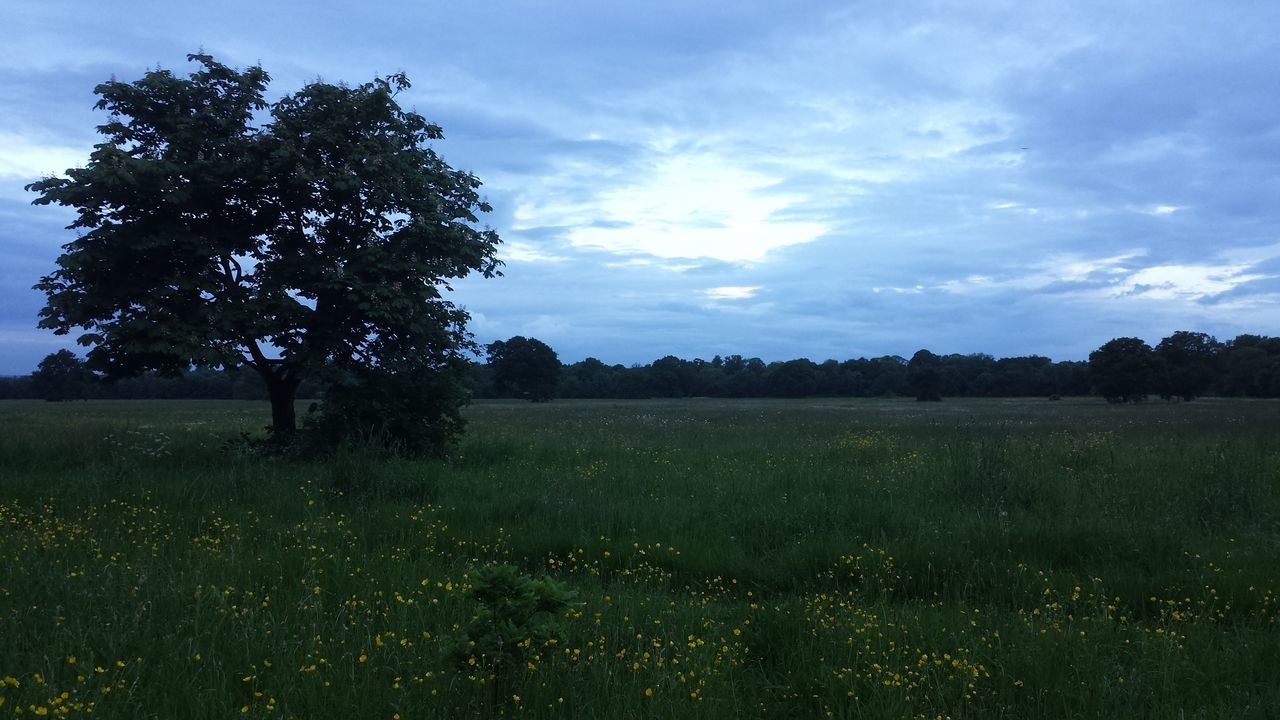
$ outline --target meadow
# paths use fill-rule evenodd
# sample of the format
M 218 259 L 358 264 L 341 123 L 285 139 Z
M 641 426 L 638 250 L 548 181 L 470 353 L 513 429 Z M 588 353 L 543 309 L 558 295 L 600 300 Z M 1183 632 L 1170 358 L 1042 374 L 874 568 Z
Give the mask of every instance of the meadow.
M 0 717 L 215 718 L 730 718 L 1266 718 L 1280 713 L 1280 402 L 1221 399 L 1111 407 L 1100 400 L 810 400 L 569 401 L 473 403 L 465 442 L 445 461 L 382 460 L 348 452 L 326 461 L 261 456 L 234 439 L 267 423 L 266 404 L 225 401 L 0 402 Z M 467 626 L 481 606 L 471 587 L 489 568 L 503 564 L 531 578 L 551 577 L 574 597 L 550 632 L 522 636 L 502 663 L 467 648 Z

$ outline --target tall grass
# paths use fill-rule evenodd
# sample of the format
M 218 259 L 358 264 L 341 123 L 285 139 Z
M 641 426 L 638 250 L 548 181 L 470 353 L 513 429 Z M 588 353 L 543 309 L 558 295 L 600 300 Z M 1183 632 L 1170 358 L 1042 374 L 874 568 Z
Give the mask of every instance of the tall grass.
M 883 717 L 1275 717 L 1280 701 L 1280 404 L 1263 401 L 1204 401 L 1119 407 L 1092 401 L 820 401 L 483 402 L 470 407 L 468 439 L 447 461 L 376 461 L 351 453 L 327 460 L 265 458 L 241 452 L 231 439 L 266 422 L 266 406 L 231 402 L 0 403 L 0 658 L 0 713 L 136 717 Z M 556 576 L 582 600 L 562 622 L 564 640 L 537 648 L 521 671 L 499 678 L 477 665 L 454 665 L 449 654 L 477 606 L 465 593 L 476 568 L 497 562 Z

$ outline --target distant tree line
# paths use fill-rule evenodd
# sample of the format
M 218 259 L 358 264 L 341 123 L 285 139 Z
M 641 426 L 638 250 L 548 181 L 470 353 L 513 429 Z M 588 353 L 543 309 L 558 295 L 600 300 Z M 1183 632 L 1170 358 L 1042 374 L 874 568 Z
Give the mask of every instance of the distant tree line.
M 1023 356 L 997 359 L 988 354 L 940 355 L 921 349 L 909 359 L 894 355 L 840 361 L 799 359 L 774 362 L 734 355 L 688 360 L 668 355 L 646 365 L 608 365 L 594 358 L 563 365 L 548 344 L 520 336 L 486 345 L 487 360 L 470 364 L 466 381 L 475 398 L 519 398 L 542 402 L 554 398 L 659 398 L 714 397 L 722 398 L 875 397 L 913 396 L 920 400 L 938 400 L 944 397 L 1036 397 L 1100 395 L 1113 402 L 1137 401 L 1152 396 L 1186 400 L 1205 395 L 1264 398 L 1280 397 L 1280 338 L 1245 334 L 1223 343 L 1204 333 L 1179 331 L 1152 347 L 1139 338 L 1117 338 L 1103 345 L 1086 361 L 1055 361 L 1043 356 Z M 106 383 L 85 369 L 83 361 L 67 350 L 47 356 L 33 375 L 0 379 L 0 399 L 41 398 L 52 400 L 93 399 L 268 399 L 267 391 L 257 374 L 242 368 L 228 371 L 197 369 L 175 376 L 148 375 Z M 324 394 L 321 385 L 303 384 L 298 396 L 317 399 Z
M 841 397 L 868 397 L 917 395 L 921 385 L 934 385 L 939 396 L 966 397 L 1089 394 L 1088 366 L 1082 362 L 1056 362 L 1038 356 L 996 359 L 988 355 L 933 356 L 938 364 L 929 372 L 913 366 L 907 359 L 897 356 L 816 362 L 804 359 L 767 363 L 760 359 L 733 355 L 687 360 L 668 355 L 647 365 L 608 365 L 593 357 L 561 367 L 558 398 L 653 398 L 710 397 L 733 398 L 762 397 L 794 398 L 816 396 Z M 512 397 L 493 382 L 493 368 L 484 365 L 473 366 L 472 387 L 476 397 Z
M 91 399 L 217 399 L 268 400 L 268 393 L 259 375 L 248 368 L 239 368 L 223 371 L 208 369 L 197 369 L 171 376 L 154 373 L 146 373 L 136 377 L 107 381 L 87 369 L 84 362 L 70 351 L 62 350 L 47 356 L 32 375 L 0 378 L 0 399 L 44 399 L 53 401 Z M 321 394 L 321 387 L 307 383 L 300 389 L 299 396 L 305 398 L 318 398 Z
M 922 401 L 935 401 L 947 397 L 1048 397 L 1100 395 L 1113 402 L 1138 401 L 1152 395 L 1187 401 L 1206 394 L 1237 397 L 1280 398 L 1280 339 L 1248 334 L 1223 343 L 1204 333 L 1179 330 L 1152 348 L 1138 338 L 1115 338 L 1091 354 L 1089 361 L 1055 361 L 1039 355 L 997 358 L 987 354 L 937 355 L 923 348 L 908 359 L 896 355 L 816 362 L 805 358 L 770 363 L 737 355 L 688 360 L 668 355 L 647 365 L 608 365 L 594 358 L 559 366 L 552 350 L 540 341 L 518 337 L 491 345 L 489 363 L 472 365 L 470 379 L 473 396 L 481 398 L 522 397 L 537 400 L 562 398 L 801 397 L 878 397 L 913 396 Z M 525 377 L 523 384 L 510 378 Z
M 1208 394 L 1230 397 L 1280 398 L 1280 338 L 1244 334 L 1224 343 L 1204 333 L 1179 331 L 1164 339 L 1153 348 L 1139 338 L 1127 337 L 1113 339 L 1092 353 L 1089 360 L 1090 377 L 1095 391 L 1111 402 L 1142 401 L 1152 394 L 1167 399 L 1189 400 Z

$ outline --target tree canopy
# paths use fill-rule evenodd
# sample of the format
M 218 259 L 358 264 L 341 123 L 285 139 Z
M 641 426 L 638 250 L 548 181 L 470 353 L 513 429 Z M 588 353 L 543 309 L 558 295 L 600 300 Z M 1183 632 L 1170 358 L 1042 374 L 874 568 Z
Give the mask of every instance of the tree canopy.
M 86 367 L 84 362 L 69 350 L 64 349 L 48 355 L 39 364 L 36 371 L 31 375 L 32 390 L 37 396 L 49 401 L 59 401 L 71 399 L 82 399 L 87 397 L 87 385 L 94 380 L 94 376 Z
M 1178 397 L 1188 402 L 1203 394 L 1213 383 L 1222 346 L 1215 338 L 1204 333 L 1179 331 L 1165 338 L 1153 349 L 1159 361 L 1161 395 L 1167 398 Z
M 913 393 L 918 401 L 940 401 L 942 397 L 941 390 L 942 385 L 941 358 L 926 349 L 921 349 L 914 354 L 908 364 L 909 382 Z
M 527 398 L 535 402 L 549 401 L 555 397 L 559 384 L 561 368 L 559 360 L 553 349 L 535 338 L 516 336 L 504 341 L 496 341 L 488 345 L 487 349 L 493 384 L 499 395 Z
M 97 108 L 110 114 L 86 166 L 28 185 L 42 203 L 76 208 L 76 239 L 65 245 L 56 270 L 35 286 L 48 295 L 39 325 L 64 335 L 79 327 L 90 367 L 116 377 L 150 370 L 176 374 L 192 366 L 253 368 L 267 384 L 276 434 L 295 430 L 294 397 L 302 378 L 324 373 L 345 384 L 373 372 L 411 365 L 416 373 L 449 369 L 469 342 L 466 313 L 444 298 L 449 281 L 469 274 L 498 275 L 497 232 L 477 226 L 477 215 L 491 209 L 477 194 L 480 180 L 445 163 L 430 145 L 444 136 L 440 127 L 399 106 L 396 95 L 411 86 L 402 73 L 354 86 L 315 82 L 270 104 L 263 98 L 270 77 L 261 67 L 233 70 L 202 53 L 187 56 L 200 67 L 185 78 L 158 68 L 132 84 L 113 80 L 96 86 Z
M 1134 402 L 1144 400 L 1157 383 L 1156 358 L 1151 347 L 1139 338 L 1125 337 L 1111 340 L 1089 355 L 1089 374 L 1098 392 L 1109 402 Z

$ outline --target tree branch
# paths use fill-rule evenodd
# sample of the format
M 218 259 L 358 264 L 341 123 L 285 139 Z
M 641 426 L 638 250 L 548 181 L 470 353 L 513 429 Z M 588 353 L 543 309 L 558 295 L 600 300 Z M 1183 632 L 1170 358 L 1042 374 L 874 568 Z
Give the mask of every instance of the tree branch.
M 285 360 L 277 358 L 269 358 L 263 353 L 256 340 L 246 339 L 245 343 L 249 353 L 254 360 L 253 367 L 266 368 L 272 365 L 283 365 Z

